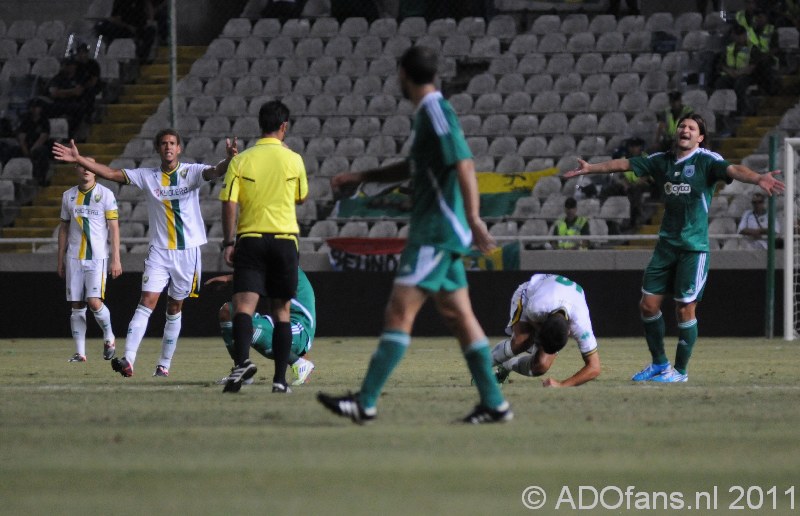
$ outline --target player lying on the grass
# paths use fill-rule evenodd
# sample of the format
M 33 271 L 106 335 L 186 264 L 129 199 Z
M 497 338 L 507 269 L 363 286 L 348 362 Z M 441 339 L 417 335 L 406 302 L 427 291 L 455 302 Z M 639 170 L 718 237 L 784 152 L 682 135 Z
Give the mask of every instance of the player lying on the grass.
M 621 172 L 631 170 L 639 177 L 651 177 L 663 193 L 665 209 L 654 253 L 644 273 L 639 307 L 652 362 L 631 378 L 635 381 L 652 381 L 665 383 L 684 382 L 688 381 L 687 368 L 698 334 L 696 307 L 705 289 L 709 266 L 708 214 L 717 182 L 722 181 L 729 183 L 735 180 L 759 186 L 767 195 L 780 194 L 786 185 L 773 177 L 781 171 L 772 171 L 760 174 L 743 165 L 731 164 L 719 155 L 704 148 L 707 144 L 705 120 L 699 114 L 689 114 L 679 118 L 673 150 L 644 157 L 622 158 L 594 164 L 578 159 L 579 167 L 564 174 L 564 178 L 588 174 Z M 666 355 L 664 345 L 665 327 L 661 307 L 664 297 L 670 294 L 674 297 L 678 330 L 678 344 L 673 368 Z
M 66 295 L 71 307 L 70 325 L 77 352 L 70 358 L 68 362 L 85 362 L 86 312 L 87 304 L 104 334 L 103 359 L 110 360 L 115 356 L 115 337 L 112 330 L 110 312 L 104 303 L 107 269 L 110 264 L 111 277 L 115 279 L 121 274 L 120 245 L 117 202 L 113 193 L 106 187 L 96 182 L 95 174 L 80 165 L 76 165 L 78 184 L 63 193 L 58 238 L 58 251 L 57 272 L 62 279 L 66 279 Z
M 290 313 L 292 340 L 289 362 L 294 378 L 291 385 L 299 385 L 306 383 L 314 368 L 314 363 L 302 357 L 311 349 L 315 332 L 316 319 L 315 314 L 315 297 L 313 289 L 304 272 L 298 268 L 298 285 L 296 297 L 291 300 Z M 273 360 L 272 341 L 274 325 L 273 320 L 270 316 L 255 313 L 252 321 L 253 333 L 252 348 L 268 359 Z M 227 349 L 232 358 L 234 354 L 232 312 L 231 302 L 226 302 L 221 307 L 218 314 L 221 333 Z M 205 282 L 205 286 L 225 284 L 232 283 L 232 275 L 225 275 L 212 278 Z M 226 383 L 229 378 L 225 377 L 216 382 L 221 385 Z M 248 384 L 254 383 L 251 377 L 243 383 Z
M 551 378 L 544 379 L 542 385 L 546 387 L 564 387 L 581 385 L 597 377 L 601 371 L 601 365 L 584 292 L 581 286 L 565 277 L 551 274 L 534 274 L 529 281 L 520 285 L 512 296 L 509 322 L 505 331 L 511 337 L 497 344 L 491 353 L 497 367 L 497 379 L 499 383 L 504 383 L 512 371 L 527 376 L 541 376 L 549 370 L 558 353 L 565 346 L 569 336 L 575 339 L 584 361 L 584 366 L 573 375 L 562 381 Z

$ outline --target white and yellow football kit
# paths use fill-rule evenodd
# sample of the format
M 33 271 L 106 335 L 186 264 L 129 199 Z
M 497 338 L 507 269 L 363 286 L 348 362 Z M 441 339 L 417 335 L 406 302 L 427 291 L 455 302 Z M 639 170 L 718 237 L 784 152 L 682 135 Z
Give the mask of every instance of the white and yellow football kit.
M 569 335 L 576 340 L 581 354 L 585 357 L 597 351 L 597 342 L 593 332 L 588 308 L 582 287 L 571 280 L 562 276 L 549 274 L 534 274 L 529 281 L 520 285 L 512 296 L 510 311 L 510 319 L 505 332 L 510 335 L 513 324 L 519 321 L 535 324 L 543 322 L 551 312 L 558 310 L 564 310 L 568 318 L 570 330 Z M 535 353 L 536 343 L 529 352 Z
M 199 189 L 205 181 L 203 172 L 209 165 L 181 163 L 171 172 L 162 172 L 160 168 L 144 168 L 123 170 L 127 183 L 143 189 L 148 205 L 150 248 L 145 264 L 142 280 L 142 290 L 148 292 L 160 292 L 169 284 L 168 295 L 178 301 L 198 294 L 202 266 L 200 248 L 206 241 L 205 225 L 201 215 L 199 200 Z
M 60 217 L 63 222 L 69 223 L 65 268 L 66 272 L 67 302 L 83 302 L 88 298 L 104 298 L 107 270 L 107 261 L 109 252 L 107 220 L 118 220 L 117 202 L 112 191 L 100 184 L 96 184 L 86 192 L 81 191 L 78 186 L 73 187 L 63 193 Z

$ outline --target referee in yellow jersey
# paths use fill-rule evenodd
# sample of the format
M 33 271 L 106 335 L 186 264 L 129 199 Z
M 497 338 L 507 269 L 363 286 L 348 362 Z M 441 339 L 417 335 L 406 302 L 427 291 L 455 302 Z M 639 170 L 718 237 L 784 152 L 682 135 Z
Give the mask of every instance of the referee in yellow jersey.
M 253 335 L 252 318 L 260 296 L 267 297 L 274 323 L 273 346 L 275 370 L 272 393 L 290 393 L 285 376 L 292 340 L 290 321 L 290 300 L 296 295 L 297 283 L 299 226 L 296 218 L 295 205 L 303 202 L 308 194 L 308 184 L 302 157 L 282 144 L 287 131 L 290 112 L 286 105 L 278 101 L 264 103 L 260 110 L 258 120 L 263 135 L 254 146 L 240 153 L 230 162 L 221 194 L 225 261 L 234 268 L 233 291 L 233 334 L 235 363 L 222 392 L 238 392 L 243 382 L 256 374 L 256 367 L 248 358 Z

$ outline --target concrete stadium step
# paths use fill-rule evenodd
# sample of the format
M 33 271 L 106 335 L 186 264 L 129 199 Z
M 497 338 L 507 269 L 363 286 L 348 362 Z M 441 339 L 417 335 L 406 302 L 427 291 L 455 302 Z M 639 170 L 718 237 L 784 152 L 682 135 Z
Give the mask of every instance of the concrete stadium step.
M 3 238 L 49 238 L 53 236 L 54 228 L 21 228 L 12 227 L 8 228 L 2 228 L 2 234 Z
M 82 155 L 90 156 L 107 155 L 117 155 L 121 154 L 125 147 L 125 143 L 84 143 L 79 146 L 79 149 Z
M 120 96 L 124 98 L 130 95 L 159 95 L 163 96 L 167 94 L 169 89 L 168 85 L 150 84 L 140 84 L 136 83 L 123 86 Z
M 60 204 L 58 205 L 46 204 L 48 205 L 30 206 L 24 206 L 20 208 L 20 213 L 19 217 L 36 218 L 58 218 L 60 214 Z
M 34 205 L 41 205 L 54 202 L 60 205 L 60 201 L 63 193 L 66 189 L 63 185 L 51 185 L 40 189 L 34 202 Z
M 139 132 L 142 124 L 128 123 L 104 123 L 94 124 L 89 132 L 88 141 L 95 143 L 120 143 L 124 145 Z
M 155 110 L 151 105 L 145 104 L 124 104 L 120 103 L 107 106 L 106 114 L 104 121 L 115 123 L 128 123 L 141 125 L 149 116 L 153 114 Z
M 787 110 L 795 105 L 798 101 L 797 97 L 792 95 L 781 95 L 779 96 L 774 96 L 764 97 L 764 98 L 758 108 L 759 115 L 782 116 Z
M 184 46 L 177 46 L 177 56 L 179 63 L 183 60 L 192 62 L 198 59 L 204 55 L 207 49 L 206 46 Z M 158 49 L 156 56 L 156 62 L 164 61 L 165 63 L 169 58 L 169 47 L 163 46 Z
M 60 223 L 60 217 L 38 218 L 27 218 L 20 216 L 14 221 L 14 227 L 19 228 L 56 228 Z
M 157 62 L 152 64 L 143 66 L 140 69 L 141 76 L 169 76 L 170 70 L 170 66 L 168 62 L 161 63 Z M 185 62 L 178 62 L 177 67 L 178 76 L 182 76 L 188 74 L 191 67 L 191 63 L 195 60 L 187 61 Z
M 774 116 L 754 116 L 744 118 L 736 130 L 737 137 L 745 137 L 760 138 L 775 127 L 780 122 L 780 117 Z

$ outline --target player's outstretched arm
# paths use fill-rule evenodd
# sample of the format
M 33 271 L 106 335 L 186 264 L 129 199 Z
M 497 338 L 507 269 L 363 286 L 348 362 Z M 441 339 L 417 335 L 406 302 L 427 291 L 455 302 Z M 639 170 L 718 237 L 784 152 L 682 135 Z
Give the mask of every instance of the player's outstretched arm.
M 222 160 L 215 166 L 206 168 L 203 172 L 203 177 L 207 182 L 218 178 L 224 176 L 232 158 L 238 154 L 238 146 L 237 137 L 234 136 L 232 141 L 230 138 L 226 138 L 226 159 Z
M 123 170 L 113 169 L 107 166 L 96 162 L 81 155 L 80 154 L 74 140 L 70 140 L 70 145 L 67 146 L 57 142 L 53 144 L 53 155 L 55 159 L 69 163 L 75 163 L 101 177 L 108 180 L 124 184 L 128 181 L 122 171 Z
M 403 161 L 383 167 L 360 172 L 349 172 L 336 175 L 331 178 L 331 187 L 334 192 L 338 192 L 341 188 L 366 182 L 379 182 L 383 183 L 400 182 L 410 177 L 410 170 L 408 160 Z
M 624 172 L 630 169 L 630 162 L 627 158 L 614 159 L 599 163 L 591 164 L 579 158 L 578 159 L 579 166 L 575 169 L 565 172 L 562 177 L 566 179 L 588 174 L 608 174 L 618 172 Z
M 757 185 L 769 196 L 782 193 L 785 189 L 785 184 L 773 176 L 781 174 L 780 170 L 769 171 L 763 174 L 758 173 L 746 166 L 742 165 L 731 164 L 727 169 L 728 176 L 738 181 Z
M 546 378 L 542 383 L 544 387 L 566 387 L 582 385 L 596 378 L 601 373 L 601 368 L 599 354 L 596 352 L 584 357 L 585 365 L 572 376 L 562 381 L 560 381 L 550 378 Z
M 218 276 L 208 279 L 204 284 L 204 286 L 213 286 L 211 285 L 219 286 L 223 286 L 227 285 L 233 281 L 233 275 L 229 274 L 227 275 Z
M 110 271 L 112 279 L 115 279 L 121 275 L 122 271 L 120 252 L 120 236 L 119 223 L 117 219 L 107 221 L 109 237 L 111 258 L 110 261 Z

